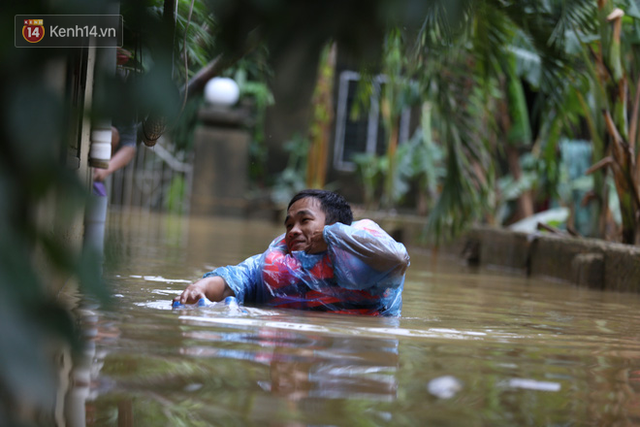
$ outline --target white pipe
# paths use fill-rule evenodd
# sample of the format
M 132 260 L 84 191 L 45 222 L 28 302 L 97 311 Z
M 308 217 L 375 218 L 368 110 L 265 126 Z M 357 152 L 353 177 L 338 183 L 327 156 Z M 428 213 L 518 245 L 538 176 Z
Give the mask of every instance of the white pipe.
M 89 156 L 91 166 L 99 168 L 107 169 L 111 158 L 112 145 L 111 144 L 112 134 L 111 129 L 106 129 L 94 129 L 91 134 L 91 143 Z

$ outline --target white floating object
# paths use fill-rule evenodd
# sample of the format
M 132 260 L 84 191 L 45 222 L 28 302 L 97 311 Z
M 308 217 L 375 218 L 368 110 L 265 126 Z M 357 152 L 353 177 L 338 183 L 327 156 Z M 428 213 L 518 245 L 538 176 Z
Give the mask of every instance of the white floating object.
M 462 390 L 462 382 L 456 378 L 448 375 L 440 377 L 434 379 L 429 382 L 427 388 L 430 393 L 439 398 L 446 399 L 454 397 L 456 393 Z
M 203 386 L 203 384 L 197 383 L 193 383 L 189 384 L 184 387 L 184 391 L 189 392 L 194 392 L 200 390 Z
M 536 232 L 538 223 L 548 224 L 552 222 L 562 223 L 566 222 L 569 216 L 569 209 L 565 207 L 560 207 L 558 208 L 550 209 L 533 215 L 523 219 L 509 226 L 509 230 L 530 233 Z
M 561 388 L 561 384 L 554 382 L 539 381 L 530 379 L 513 378 L 508 381 L 508 386 L 512 388 L 517 388 L 533 390 L 542 391 L 559 391 Z
M 177 279 L 168 279 L 161 276 L 143 276 L 144 280 L 147 281 L 155 282 L 174 283 L 191 283 L 193 282 L 189 280 Z

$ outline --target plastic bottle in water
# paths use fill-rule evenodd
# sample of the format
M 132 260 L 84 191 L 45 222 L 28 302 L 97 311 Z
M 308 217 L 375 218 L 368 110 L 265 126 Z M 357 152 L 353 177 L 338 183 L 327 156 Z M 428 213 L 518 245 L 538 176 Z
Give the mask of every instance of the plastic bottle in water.
M 190 304 L 190 306 L 197 307 L 206 307 L 211 306 L 216 304 L 217 303 L 211 301 L 205 297 L 204 297 L 200 299 L 194 304 Z M 180 301 L 176 300 L 177 301 L 173 301 L 172 306 L 174 309 L 177 308 L 185 308 L 185 304 L 181 303 Z
M 231 296 L 224 298 L 224 303 L 225 305 L 230 307 L 231 308 L 239 309 L 239 305 L 236 298 L 232 296 Z
M 230 296 L 225 298 L 223 302 L 225 306 L 229 307 L 230 311 L 243 312 L 238 303 L 236 297 Z M 210 307 L 215 305 L 218 303 L 213 302 L 206 298 L 201 298 L 194 304 L 189 305 L 195 307 Z M 187 306 L 179 301 L 173 301 L 172 306 L 175 309 L 187 308 L 185 307 Z

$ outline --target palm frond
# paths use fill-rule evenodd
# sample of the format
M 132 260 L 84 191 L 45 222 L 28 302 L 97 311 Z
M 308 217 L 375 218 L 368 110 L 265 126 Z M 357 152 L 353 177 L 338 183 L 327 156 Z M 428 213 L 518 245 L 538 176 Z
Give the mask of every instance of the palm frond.
M 428 3 L 422 25 L 417 37 L 416 44 L 419 49 L 428 49 L 451 45 L 460 34 L 464 32 L 472 15 L 474 0 L 435 0 Z
M 471 28 L 470 36 L 473 44 L 473 54 L 476 60 L 476 64 L 479 74 L 486 80 L 500 73 L 502 65 L 505 49 L 514 37 L 516 28 L 505 13 L 503 9 L 492 7 L 487 1 L 478 1 L 475 7 L 475 16 L 473 28 Z
M 504 10 L 509 19 L 528 36 L 531 45 L 541 58 L 541 67 L 540 90 L 547 95 L 548 101 L 556 105 L 561 105 L 563 101 L 557 88 L 563 87 L 569 81 L 577 79 L 575 58 L 567 54 L 566 45 L 570 40 L 570 34 L 578 28 L 588 32 L 595 27 L 597 9 L 595 3 L 582 0 L 549 0 L 545 2 L 540 2 L 532 0 L 524 0 L 510 3 Z
M 433 209 L 430 213 L 427 228 L 430 236 L 438 243 L 447 238 L 455 236 L 476 219 L 488 212 L 492 203 L 493 173 L 492 148 L 485 136 L 492 119 L 486 104 L 488 98 L 484 95 L 493 91 L 492 79 L 483 79 L 476 74 L 475 57 L 469 46 L 464 44 L 458 49 L 440 53 L 432 52 L 430 59 L 422 71 L 429 76 L 431 83 L 427 90 L 426 96 L 433 105 L 434 115 L 434 134 L 446 151 L 446 172 L 441 193 Z

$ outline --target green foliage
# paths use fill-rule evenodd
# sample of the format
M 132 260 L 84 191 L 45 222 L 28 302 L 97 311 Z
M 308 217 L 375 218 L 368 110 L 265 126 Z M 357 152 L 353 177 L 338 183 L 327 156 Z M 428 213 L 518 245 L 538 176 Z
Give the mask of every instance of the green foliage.
M 169 131 L 171 137 L 171 141 L 175 144 L 175 148 L 180 151 L 189 152 L 193 150 L 194 145 L 195 131 L 198 121 L 198 112 L 202 107 L 204 100 L 202 96 L 196 96 L 187 101 L 182 112 Z
M 52 90 L 52 75 L 47 73 L 56 64 L 65 64 L 68 59 L 59 49 L 44 49 L 20 50 L 11 48 L 0 50 L 0 58 L 7 66 L 0 70 L 0 96 L 3 100 L 0 154 L 0 295 L 0 412 L 4 425 L 28 424 L 17 409 L 26 403 L 37 413 L 47 414 L 55 407 L 60 351 L 79 350 L 80 334 L 61 296 L 61 291 L 72 293 L 78 281 L 83 294 L 105 299 L 106 291 L 101 280 L 97 254 L 89 249 L 82 250 L 71 244 L 69 224 L 77 215 L 81 215 L 88 191 L 80 184 L 76 172 L 68 168 L 61 159 L 67 159 L 67 134 L 64 96 L 57 90 Z M 7 21 L 17 13 L 51 11 L 45 4 L 33 3 L 5 7 L 3 17 Z
M 501 201 L 508 202 L 515 201 L 524 193 L 535 189 L 536 187 L 538 175 L 536 171 L 528 168 L 525 168 L 522 175 L 518 181 L 510 174 L 505 175 L 498 180 L 498 185 L 501 196 Z M 526 154 L 527 158 L 532 156 L 530 154 Z
M 456 150 L 460 148 L 459 138 L 454 137 L 452 143 L 447 144 L 447 172 L 443 185 L 442 192 L 428 219 L 427 228 L 429 232 L 429 237 L 433 242 L 438 243 L 457 236 L 469 226 L 479 215 L 478 207 L 486 207 L 486 199 L 482 198 L 481 194 L 468 180 L 464 179 L 465 171 L 465 166 L 460 157 L 456 155 Z
M 501 177 L 497 181 L 498 190 L 497 203 L 497 223 L 504 224 L 512 214 L 512 204 L 526 192 L 532 192 L 534 195 L 540 188 L 544 186 L 545 176 L 539 172 L 542 164 L 532 153 L 525 153 L 520 160 L 522 168 L 520 179 L 516 180 L 512 174 L 508 173 Z
M 306 138 L 296 134 L 293 139 L 287 142 L 284 147 L 289 154 L 287 167 L 283 171 L 278 177 L 272 189 L 271 197 L 274 202 L 279 205 L 287 205 L 290 199 L 298 192 L 302 190 L 306 187 L 305 182 L 306 182 L 307 154 L 309 149 L 310 141 Z
M 399 145 L 399 124 L 401 116 L 405 110 L 419 104 L 420 100 L 420 85 L 406 72 L 409 65 L 405 36 L 395 28 L 387 35 L 384 45 L 382 74 L 381 81 L 377 82 L 370 73 L 364 70 L 361 74 L 355 101 L 350 114 L 353 119 L 357 119 L 364 111 L 368 111 L 372 100 L 379 102 L 380 117 L 385 134 L 386 155 L 380 158 L 375 155 L 357 155 L 354 161 L 364 184 L 365 196 L 365 203 L 370 206 L 379 204 L 374 190 L 380 180 L 383 184 L 383 190 L 379 197 L 380 201 L 385 208 L 393 208 L 402 198 L 408 189 L 407 179 L 414 174 L 405 168 L 411 167 L 409 160 L 409 148 Z
M 582 106 L 576 91 L 590 92 L 581 73 L 585 66 L 571 51 L 580 51 L 580 39 L 597 40 L 596 2 L 568 1 L 503 1 L 483 0 L 458 2 L 457 14 L 450 15 L 439 1 L 427 8 L 423 24 L 418 34 L 411 63 L 407 68 L 415 73 L 425 98 L 434 104 L 437 140 L 446 147 L 447 174 L 437 206 L 430 214 L 429 227 L 436 238 L 445 232 L 454 235 L 470 222 L 504 209 L 506 200 L 522 195 L 525 190 L 535 189 L 542 198 L 558 196 L 561 177 L 557 145 L 566 125 L 579 129 Z M 529 144 L 533 134 L 537 136 L 532 158 L 537 159 L 538 165 L 516 182 L 508 176 L 500 181 L 502 199 L 494 199 L 492 187 L 495 151 L 501 149 L 488 142 L 500 139 L 497 103 L 501 100 L 506 102 L 511 123 L 506 140 L 525 145 Z M 539 94 L 531 112 L 524 97 L 522 81 Z M 602 126 L 601 120 L 590 127 Z M 606 97 L 594 92 L 601 100 Z
M 215 45 L 213 36 L 215 25 L 213 16 L 206 2 L 202 0 L 176 0 L 177 3 L 175 32 L 172 36 L 174 64 L 177 81 L 183 81 L 191 77 L 201 68 L 211 61 Z M 164 13 L 164 0 L 153 0 L 153 4 L 147 10 L 161 20 Z
M 387 177 L 386 197 L 392 204 L 406 191 L 409 180 L 419 180 L 421 189 L 432 197 L 439 195 L 430 213 L 428 226 L 435 241 L 457 233 L 496 210 L 495 179 L 496 100 L 509 96 L 514 109 L 511 114 L 522 127 L 511 137 L 523 141 L 528 139 L 524 108 L 520 78 L 540 92 L 542 101 L 535 110 L 540 122 L 530 133 L 539 135 L 533 151 L 546 182 L 537 184 L 527 172 L 521 182 L 503 186 L 503 194 L 513 198 L 527 188 L 544 188 L 545 194 L 565 193 L 559 185 L 565 178 L 557 157 L 557 144 L 563 133 L 573 133 L 583 120 L 593 136 L 595 160 L 604 157 L 606 137 L 600 111 L 609 109 L 625 135 L 626 105 L 607 98 L 616 91 L 599 80 L 592 56 L 605 51 L 606 67 L 617 78 L 629 72 L 629 86 L 634 92 L 639 65 L 640 15 L 635 0 L 609 2 L 608 10 L 618 4 L 626 9 L 623 43 L 615 46 L 595 2 L 579 0 L 469 0 L 402 1 L 378 0 L 370 2 L 312 3 L 289 0 L 274 2 L 196 2 L 190 19 L 191 0 L 178 0 L 177 33 L 169 35 L 173 45 L 162 45 L 167 39 L 158 22 L 164 2 L 153 0 L 155 21 L 136 12 L 127 15 L 127 26 L 146 38 L 138 60 L 150 79 L 140 84 L 134 97 L 147 109 L 160 106 L 168 113 L 179 110 L 181 99 L 168 93 L 223 50 L 234 51 L 257 26 L 275 64 L 290 61 L 297 45 L 305 46 L 304 55 L 286 83 L 293 93 L 301 76 L 315 69 L 315 59 L 327 40 L 335 40 L 349 52 L 369 60 L 385 49 L 384 71 L 388 77 L 382 98 L 387 129 L 392 129 L 401 110 L 421 98 L 432 106 L 431 132 L 423 122 L 423 134 L 382 158 L 361 158 L 357 160 L 370 195 L 382 175 Z M 84 293 L 104 299 L 107 291 L 100 281 L 98 254 L 66 246 L 67 221 L 81 212 L 87 190 L 64 164 L 68 148 L 68 101 L 51 88 L 51 77 L 46 71 L 69 62 L 68 52 L 55 49 L 1 49 L 0 94 L 3 101 L 0 153 L 0 312 L 0 324 L 4 325 L 0 349 L 0 404 L 3 421 L 14 424 L 14 402 L 27 395 L 35 407 L 44 411 L 53 406 L 56 369 L 49 349 L 76 345 L 79 339 L 68 313 L 58 299 L 52 276 L 64 277 L 69 287 L 78 279 Z M 304 185 L 305 157 L 309 141 L 299 137 L 286 146 L 292 157 L 273 194 L 276 201 L 285 202 Z M 243 95 L 253 97 L 261 112 L 271 101 L 270 92 L 256 73 L 264 65 L 260 59 L 242 64 L 248 76 L 242 85 Z M 31 2 L 18 5 L 6 1 L 5 18 L 21 13 L 54 13 L 80 7 L 80 2 Z M 194 115 L 187 112 L 183 128 L 176 130 L 176 141 L 187 149 Z M 172 207 L 182 191 L 184 183 L 176 179 L 171 188 Z M 105 1 L 82 5 L 82 12 L 100 11 Z M 596 189 L 612 184 L 598 175 L 594 180 Z M 500 80 L 509 77 L 508 93 L 501 93 Z M 4 40 L 10 40 L 10 25 L 3 26 Z M 260 159 L 265 153 L 258 145 L 253 154 Z M 608 195 L 622 199 L 628 195 L 609 191 Z M 404 17 L 404 9 L 414 11 L 411 17 Z M 371 99 L 364 88 L 362 99 Z M 198 109 L 194 102 L 186 110 Z M 254 139 L 264 140 L 259 132 Z
M 377 208 L 377 202 L 376 189 L 378 188 L 382 178 L 385 167 L 384 163 L 386 158 L 374 154 L 364 153 L 359 153 L 354 155 L 352 160 L 356 165 L 357 172 L 362 182 L 364 191 L 364 204 L 368 209 Z
M 175 174 L 167 191 L 167 195 L 165 199 L 165 208 L 167 212 L 179 214 L 184 213 L 186 188 L 186 183 L 183 175 Z
M 491 97 L 487 98 L 487 85 L 481 86 L 472 68 L 468 48 L 464 44 L 451 51 L 434 52 L 431 59 L 420 68 L 428 79 L 424 95 L 433 104 L 433 129 L 437 141 L 444 146 L 446 172 L 440 196 L 429 216 L 428 229 L 434 241 L 439 243 L 446 236 L 452 237 L 461 232 L 475 220 L 483 217 L 492 207 L 493 176 L 492 151 L 488 130 L 492 119 L 487 113 Z
M 442 148 L 433 141 L 432 118 L 432 107 L 429 103 L 425 103 L 422 108 L 421 121 L 421 126 L 417 129 L 414 137 L 409 144 L 413 148 L 412 161 L 414 175 L 418 177 L 420 181 L 420 188 L 427 192 L 430 198 L 435 198 L 437 187 L 440 181 L 445 175 L 445 171 L 443 165 L 444 154 Z
M 580 26 L 575 25 L 567 29 L 566 38 L 571 42 L 566 54 L 575 60 L 582 75 L 574 80 L 568 99 L 577 98 L 580 108 L 572 114 L 584 122 L 593 143 L 593 164 L 608 156 L 612 160 L 608 168 L 595 171 L 593 190 L 596 196 L 591 200 L 606 218 L 608 191 L 606 174 L 613 173 L 622 217 L 622 234 L 624 243 L 633 243 L 637 241 L 638 215 L 640 208 L 640 199 L 637 194 L 638 175 L 635 171 L 637 159 L 637 141 L 632 141 L 633 124 L 638 122 L 637 112 L 630 114 L 634 105 L 634 95 L 638 90 L 634 83 L 638 78 L 638 63 L 635 58 L 640 47 L 638 36 L 637 4 L 623 0 L 591 5 L 590 25 Z M 621 8 L 629 14 L 622 19 L 610 19 L 609 14 L 616 8 Z M 565 113 L 568 118 L 564 127 L 570 135 L 572 123 L 570 114 Z M 605 119 L 608 115 L 611 119 L 608 127 Z M 600 228 L 600 236 L 606 230 Z
M 507 82 L 507 96 L 509 111 L 511 118 L 511 128 L 507 136 L 508 143 L 517 144 L 529 145 L 532 137 L 530 125 L 530 117 L 526 103 L 523 86 L 519 77 L 516 73 L 515 56 L 507 56 L 506 60 L 505 71 Z
M 399 124 L 401 115 L 404 110 L 418 103 L 419 97 L 417 88 L 411 84 L 410 78 L 403 72 L 407 66 L 406 57 L 406 47 L 401 32 L 393 29 L 386 38 L 383 60 L 383 71 L 385 78 L 380 99 L 381 103 L 380 107 L 381 117 L 386 132 L 386 158 L 387 168 L 383 170 L 384 178 L 384 184 L 381 199 L 382 204 L 387 208 L 393 207 L 407 189 L 400 178 L 397 167 L 399 130 Z
M 431 125 L 431 107 L 430 103 L 424 103 L 422 110 L 421 126 L 417 128 L 412 138 L 399 146 L 395 156 L 397 167 L 393 182 L 393 193 L 397 200 L 401 200 L 409 192 L 412 183 L 417 183 L 418 191 L 424 195 L 429 206 L 434 204 L 438 196 L 438 188 L 446 174 L 444 153 L 442 147 L 434 142 L 432 136 L 433 131 Z M 377 157 L 364 155 L 355 159 L 364 182 L 369 182 L 365 187 L 365 193 L 373 194 L 373 189 L 378 185 L 377 181 L 385 174 L 388 163 L 385 157 Z M 365 169 L 364 165 L 368 165 L 369 169 Z
M 253 104 L 253 112 L 255 116 L 255 122 L 252 128 L 253 137 L 249 146 L 250 168 L 250 178 L 253 184 L 263 184 L 265 177 L 265 166 L 267 159 L 267 149 L 265 143 L 264 131 L 267 108 L 275 103 L 273 95 L 267 84 L 259 79 L 265 79 L 270 72 L 261 67 L 254 69 L 255 63 L 248 61 L 241 61 L 238 65 L 234 75 L 234 79 L 239 86 L 241 99 L 246 100 L 250 100 Z M 255 75 L 256 80 L 249 80 L 249 74 Z

